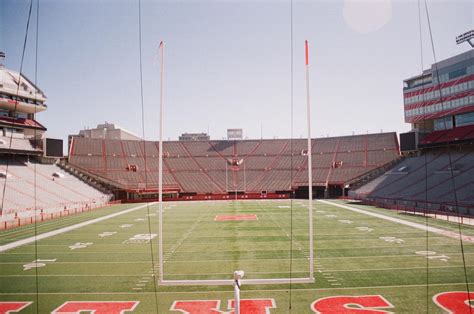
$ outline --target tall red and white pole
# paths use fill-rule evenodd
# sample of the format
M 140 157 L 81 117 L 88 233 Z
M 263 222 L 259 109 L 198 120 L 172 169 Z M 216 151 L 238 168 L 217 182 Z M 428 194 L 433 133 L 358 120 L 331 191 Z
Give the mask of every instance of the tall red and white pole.
M 309 241 L 310 259 L 310 278 L 314 280 L 314 269 L 313 238 L 313 212 L 312 203 L 313 195 L 312 190 L 313 186 L 312 171 L 312 150 L 311 127 L 311 109 L 310 100 L 309 77 L 309 51 L 308 42 L 309 41 L 305 40 L 305 56 L 306 78 L 306 91 L 307 113 L 307 128 L 308 132 L 307 136 L 308 168 L 308 184 L 309 202 L 308 206 L 309 212 L 309 225 L 310 237 Z
M 160 92 L 159 133 L 159 163 L 158 167 L 159 173 L 158 183 L 159 201 L 159 239 L 159 281 L 163 280 L 164 267 L 163 258 L 163 194 L 163 129 L 163 116 L 164 94 L 163 86 L 164 84 L 164 44 L 162 40 L 159 45 L 160 65 Z

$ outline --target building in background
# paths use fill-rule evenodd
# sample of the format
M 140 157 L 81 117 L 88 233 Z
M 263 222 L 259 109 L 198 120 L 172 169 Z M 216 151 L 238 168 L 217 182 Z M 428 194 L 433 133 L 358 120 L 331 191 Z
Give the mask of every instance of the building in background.
M 184 133 L 179 136 L 179 141 L 208 141 L 210 140 L 210 136 L 206 133 Z
M 0 153 L 41 156 L 46 153 L 46 127 L 39 123 L 36 119 L 37 114 L 48 109 L 46 103 L 47 98 L 45 94 L 30 80 L 25 75 L 9 69 L 3 66 L 3 61 L 5 57 L 4 53 L 0 51 Z
M 227 129 L 227 139 L 230 140 L 242 140 L 243 138 L 243 129 L 239 128 L 235 128 L 231 129 Z
M 438 143 L 445 143 L 449 141 L 456 141 L 469 140 L 474 137 L 474 50 L 472 49 L 466 52 L 438 62 L 420 74 L 405 80 L 403 89 L 405 122 L 410 123 L 412 127 L 412 131 L 401 135 L 400 143 L 402 151 L 416 151 L 419 145 L 432 145 Z
M 112 123 L 105 122 L 104 124 L 98 124 L 96 128 L 80 130 L 78 137 L 99 139 L 122 140 L 142 140 L 140 137 L 133 133 L 116 124 Z

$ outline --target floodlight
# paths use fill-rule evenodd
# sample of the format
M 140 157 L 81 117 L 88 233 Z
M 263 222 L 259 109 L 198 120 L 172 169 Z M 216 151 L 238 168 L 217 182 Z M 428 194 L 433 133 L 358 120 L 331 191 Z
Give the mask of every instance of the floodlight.
M 457 36 L 456 39 L 456 43 L 459 44 L 460 44 L 467 41 L 473 49 L 474 47 L 474 30 L 471 30 Z

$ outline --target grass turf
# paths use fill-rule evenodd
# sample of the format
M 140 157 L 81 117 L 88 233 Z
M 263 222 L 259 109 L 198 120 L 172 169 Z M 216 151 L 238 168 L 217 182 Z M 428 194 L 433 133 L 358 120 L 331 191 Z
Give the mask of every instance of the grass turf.
M 441 292 L 466 290 L 463 262 L 459 240 L 358 213 L 332 205 L 315 202 L 313 219 L 314 229 L 316 283 L 309 284 L 271 285 L 242 287 L 242 298 L 274 298 L 277 307 L 270 313 L 288 313 L 290 301 L 292 313 L 311 313 L 310 305 L 313 301 L 328 296 L 351 295 L 381 295 L 394 305 L 393 311 L 399 313 L 444 312 L 431 301 L 432 296 Z M 226 310 L 227 300 L 233 298 L 232 286 L 157 286 L 157 295 L 152 275 L 158 272 L 157 253 L 157 236 L 149 243 L 126 243 L 137 234 L 158 234 L 157 206 L 153 205 L 39 241 L 0 253 L 0 301 L 30 301 L 35 302 L 20 313 L 39 313 L 49 313 L 66 301 L 140 301 L 134 313 L 155 313 L 157 302 L 159 312 L 168 313 L 174 300 L 221 300 L 221 310 Z M 241 269 L 246 270 L 246 278 L 308 277 L 308 216 L 307 201 L 279 201 L 193 202 L 166 203 L 164 215 L 164 279 L 230 279 L 234 270 Z M 38 224 L 36 229 L 39 234 L 128 209 L 137 204 L 116 206 Z M 350 206 L 448 230 L 457 230 L 457 225 L 416 216 L 409 216 L 378 208 L 351 204 Z M 34 227 L 26 227 L 0 232 L 0 245 L 26 238 L 34 235 Z M 474 275 L 474 244 L 464 243 L 465 259 L 469 283 Z M 216 215 L 237 215 L 257 214 L 257 221 L 213 221 Z M 53 260 L 43 267 L 24 270 L 24 266 L 36 259 Z M 447 257 L 429 259 L 415 252 L 432 251 Z M 474 228 L 463 226 L 463 234 L 474 234 Z M 70 246 L 79 243 L 93 243 L 81 248 L 70 249 Z M 112 235 L 100 237 L 105 232 L 116 232 Z M 402 240 L 393 243 L 393 238 Z

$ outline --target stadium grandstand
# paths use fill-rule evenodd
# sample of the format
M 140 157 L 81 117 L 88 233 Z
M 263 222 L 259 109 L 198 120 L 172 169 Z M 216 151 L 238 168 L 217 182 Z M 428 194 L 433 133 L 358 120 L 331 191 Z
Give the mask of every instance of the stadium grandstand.
M 383 206 L 398 208 L 408 208 L 421 211 L 438 211 L 453 215 L 461 214 L 468 216 L 474 215 L 474 78 L 474 50 L 470 50 L 458 55 L 434 64 L 421 74 L 404 81 L 404 96 L 405 122 L 411 123 L 412 131 L 400 135 L 401 152 L 406 158 L 383 174 L 351 191 L 350 196 Z
M 46 219 L 103 206 L 112 198 L 108 191 L 91 181 L 87 181 L 68 174 L 56 164 L 62 154 L 62 140 L 53 139 L 46 136 L 46 127 L 36 120 L 37 113 L 45 111 L 47 107 L 45 94 L 25 76 L 15 71 L 5 68 L 0 59 L 0 188 L 2 195 L 0 229 L 32 222 L 35 216 Z
M 164 187 L 169 199 L 181 200 L 198 199 L 224 199 L 233 195 L 239 198 L 288 198 L 293 191 L 297 197 L 307 197 L 308 180 L 307 175 L 307 140 L 274 139 L 269 140 L 171 141 L 163 142 L 164 170 Z M 150 141 L 107 140 L 95 138 L 72 137 L 69 153 L 68 167 L 89 175 L 114 189 L 117 199 L 133 200 L 144 197 L 157 199 L 158 179 L 158 143 Z M 395 133 L 372 134 L 312 139 L 313 183 L 316 198 L 346 196 L 351 184 L 367 174 L 398 162 L 399 156 L 398 140 Z

